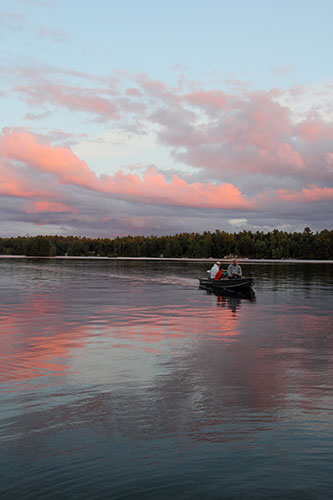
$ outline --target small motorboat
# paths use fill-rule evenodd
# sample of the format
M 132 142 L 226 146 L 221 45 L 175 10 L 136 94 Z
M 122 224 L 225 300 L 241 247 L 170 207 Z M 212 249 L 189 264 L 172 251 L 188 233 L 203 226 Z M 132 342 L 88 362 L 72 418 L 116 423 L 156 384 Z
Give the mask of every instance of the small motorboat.
M 255 279 L 252 277 L 246 277 L 236 278 L 232 279 L 224 278 L 217 280 L 212 279 L 207 277 L 202 277 L 204 278 L 199 278 L 200 287 L 210 288 L 215 291 L 227 289 L 228 290 L 240 290 L 251 289 L 255 282 Z

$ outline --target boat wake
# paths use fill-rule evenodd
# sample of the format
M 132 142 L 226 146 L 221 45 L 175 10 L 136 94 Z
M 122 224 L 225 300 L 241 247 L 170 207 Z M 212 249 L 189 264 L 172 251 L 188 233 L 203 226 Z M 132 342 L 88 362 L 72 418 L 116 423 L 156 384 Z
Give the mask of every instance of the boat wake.
M 193 278 L 176 276 L 176 275 L 163 276 L 163 277 L 146 276 L 131 274 L 108 274 L 109 278 L 117 280 L 121 280 L 127 282 L 147 283 L 165 285 L 172 285 L 183 286 L 193 288 L 197 288 L 198 284 L 197 279 Z

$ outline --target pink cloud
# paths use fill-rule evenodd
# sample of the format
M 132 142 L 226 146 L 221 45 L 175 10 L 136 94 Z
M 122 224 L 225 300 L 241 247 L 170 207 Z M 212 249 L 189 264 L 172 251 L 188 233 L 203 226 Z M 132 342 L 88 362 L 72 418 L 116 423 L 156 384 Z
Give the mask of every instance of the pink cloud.
M 286 136 L 290 134 L 291 123 L 290 122 L 289 110 L 274 102 L 269 94 L 265 92 L 249 92 L 236 102 L 231 105 L 230 112 L 225 121 L 226 129 L 230 127 L 230 132 L 228 138 L 235 146 L 238 144 L 268 151 L 274 151 L 277 144 L 284 142 Z
M 33 83 L 15 86 L 12 90 L 25 98 L 28 104 L 34 107 L 39 106 L 52 105 L 73 111 L 85 112 L 95 115 L 98 121 L 109 120 L 120 120 L 123 113 L 141 115 L 145 113 L 146 105 L 139 90 L 132 88 L 121 94 L 116 89 L 116 85 L 109 85 L 106 87 L 85 87 L 69 85 L 62 83 L 54 83 L 40 79 L 40 70 L 35 68 L 28 68 L 24 74 L 26 78 L 33 80 Z M 85 78 L 85 74 L 71 72 L 70 76 Z M 139 98 L 133 101 L 133 97 Z
M 32 179 L 29 178 L 29 174 L 22 172 L 12 164 L 6 164 L 0 160 L 0 195 L 5 196 L 26 198 L 41 197 L 52 197 L 53 195 L 52 191 L 37 187 Z
M 27 204 L 23 206 L 23 211 L 27 213 L 48 212 L 59 213 L 70 212 L 76 214 L 78 213 L 78 210 L 70 206 L 68 206 L 62 203 L 45 201 L 34 201 Z
M 186 107 L 177 101 L 174 106 L 161 106 L 149 117 L 158 127 L 158 135 L 160 142 L 170 148 L 172 156 L 177 160 L 196 168 L 216 179 L 222 179 L 230 172 L 267 174 L 281 179 L 291 176 L 302 184 L 320 180 L 326 183 L 331 172 L 327 162 L 327 154 L 332 152 L 333 125 L 319 118 L 304 121 L 296 124 L 292 121 L 292 114 L 289 108 L 274 100 L 281 94 L 278 88 L 268 92 L 248 91 L 238 95 L 219 94 L 214 91 L 200 91 L 184 95 L 183 104 L 187 96 L 191 96 L 191 115 Z M 202 108 L 207 112 L 211 120 L 203 119 L 201 115 Z M 216 97 L 222 101 L 215 102 Z
M 67 147 L 52 146 L 39 140 L 31 133 L 6 129 L 0 139 L 0 152 L 2 156 L 12 161 L 17 160 L 18 164 L 28 165 L 34 170 L 53 175 L 59 181 L 64 184 L 77 186 L 109 195 L 113 198 L 150 204 L 189 207 L 224 209 L 229 210 L 254 210 L 261 209 L 268 201 L 260 193 L 255 197 L 249 198 L 243 194 L 241 190 L 230 182 L 223 182 L 219 184 L 214 184 L 210 182 L 188 182 L 176 175 L 169 181 L 153 166 L 146 169 L 142 177 L 134 173 L 125 173 L 120 170 L 112 176 L 106 175 L 97 176 L 84 161 L 80 159 Z M 27 213 L 39 212 L 77 212 L 72 206 L 54 201 L 45 200 L 45 193 L 32 190 L 20 180 L 1 168 L 5 178 L 0 185 L 1 193 L 14 196 L 31 197 L 39 196 L 44 198 L 24 207 Z M 302 203 L 329 200 L 333 197 L 333 188 L 313 185 L 300 190 L 276 189 L 277 199 Z M 276 153 L 282 162 L 297 169 L 303 169 L 302 159 L 287 143 L 281 145 Z M 265 160 L 269 164 L 269 157 Z
M 141 95 L 141 92 L 136 88 L 128 88 L 125 93 L 130 96 L 134 96 L 136 97 Z
M 105 119 L 111 119 L 120 120 L 120 115 L 116 103 L 112 100 L 101 96 L 100 94 L 112 94 L 111 89 L 99 89 L 75 87 L 66 85 L 54 84 L 47 82 L 37 84 L 16 86 L 14 91 L 27 97 L 30 104 L 34 106 L 38 105 L 53 104 L 72 110 L 91 113 Z
M 176 105 L 172 107 L 160 107 L 150 115 L 150 120 L 159 125 L 158 136 L 161 143 L 171 148 L 172 154 L 175 159 L 208 172 L 216 178 L 221 178 L 230 170 L 244 172 L 266 173 L 279 177 L 291 172 L 298 173 L 304 162 L 301 152 L 296 150 L 292 142 L 293 126 L 288 109 L 275 102 L 269 92 L 249 92 L 242 96 L 232 96 L 211 91 L 207 92 L 200 91 L 190 94 L 192 107 L 190 112 L 185 106 Z M 199 114 L 203 108 L 213 119 L 208 121 L 203 119 Z
M 282 143 L 278 148 L 276 153 L 276 157 L 281 165 L 285 165 L 289 167 L 296 168 L 300 168 L 304 167 L 304 162 L 302 157 L 299 152 L 293 150 L 289 143 Z
M 96 185 L 97 179 L 95 175 L 84 162 L 74 155 L 70 149 L 65 147 L 51 146 L 47 143 L 41 145 L 33 134 L 26 132 L 16 132 L 5 128 L 3 134 L 0 138 L 0 153 L 4 158 L 13 159 L 26 164 L 45 172 L 56 174 L 62 182 L 76 184 L 85 187 Z
M 207 91 L 201 90 L 202 91 L 193 92 L 184 96 L 184 99 L 191 104 L 201 107 L 205 108 L 207 107 L 217 109 L 223 109 L 226 107 L 226 103 L 228 98 L 224 92 L 216 90 L 211 90 Z
M 130 206 L 113 200 L 124 200 L 139 205 L 144 213 L 146 204 L 162 207 L 188 207 L 209 209 L 244 211 L 281 210 L 287 201 L 301 205 L 318 203 L 331 200 L 333 124 L 321 118 L 319 109 L 310 111 L 306 118 L 295 123 L 291 102 L 299 102 L 304 88 L 291 88 L 285 100 L 283 90 L 254 91 L 243 85 L 237 85 L 232 92 L 213 88 L 205 89 L 197 82 L 189 82 L 182 75 L 174 86 L 145 75 L 134 76 L 119 72 L 113 76 L 103 78 L 69 70 L 47 67 L 43 68 L 19 68 L 12 73 L 20 84 L 14 87 L 20 98 L 33 107 L 34 112 L 24 115 L 30 119 L 42 118 L 46 109 L 86 113 L 98 121 L 109 120 L 109 129 L 133 134 L 148 133 L 157 143 L 153 145 L 166 147 L 172 160 L 187 165 L 180 175 L 176 165 L 163 165 L 170 170 L 164 175 L 156 166 L 138 168 L 134 166 L 130 174 L 120 170 L 114 175 L 96 175 L 89 165 L 66 146 L 79 139 L 60 131 L 47 132 L 42 137 L 23 130 L 5 130 L 0 137 L 0 153 L 5 161 L 1 169 L 0 194 L 31 199 L 33 203 L 25 205 L 25 209 L 46 221 L 55 219 L 54 214 L 81 221 L 82 226 L 91 222 L 90 213 L 85 213 L 84 208 L 87 199 L 98 201 L 102 220 L 106 215 L 114 226 L 116 217 L 104 212 L 105 205 Z M 77 195 L 81 204 L 76 204 L 74 200 Z M 304 208 L 292 207 L 295 212 Z M 234 214 L 233 219 L 244 215 Z M 83 130 L 89 133 L 88 125 Z M 47 184 L 49 193 L 43 188 Z
M 19 197 L 28 198 L 37 196 L 41 196 L 43 193 L 36 191 L 30 189 L 27 185 L 23 184 L 16 180 L 7 179 L 3 179 L 0 183 L 0 195 L 3 196 Z
M 322 140 L 333 141 L 333 123 L 326 123 L 322 120 L 317 118 L 310 118 L 301 123 L 295 127 L 298 136 L 303 140 L 308 143 L 313 144 L 317 140 Z
M 239 189 L 233 185 L 228 183 L 224 183 L 217 185 L 209 183 L 188 183 L 180 178 L 176 175 L 173 176 L 171 182 L 167 182 L 163 175 L 157 171 L 156 167 L 149 167 L 141 180 L 136 174 L 125 174 L 120 171 L 115 174 L 114 177 L 104 177 L 104 182 L 101 187 L 103 191 L 138 201 L 165 205 L 186 206 L 190 207 L 236 209 L 251 209 L 255 207 L 255 201 L 250 201 L 244 197 Z
M 137 80 L 144 90 L 153 95 L 164 98 L 167 96 L 171 96 L 172 94 L 171 89 L 163 82 L 158 80 L 154 80 L 149 77 L 145 74 L 142 74 L 137 76 Z
M 289 105 L 283 105 L 276 100 L 286 92 L 277 88 L 267 91 L 250 91 L 243 87 L 231 94 L 217 89 L 203 89 L 193 82 L 188 82 L 182 75 L 177 85 L 173 87 L 160 80 L 155 80 L 144 74 L 133 76 L 123 73 L 117 73 L 117 77 L 110 78 L 108 84 L 100 87 L 82 87 L 48 81 L 51 75 L 57 72 L 55 68 L 44 69 L 28 68 L 21 71 L 23 84 L 14 88 L 33 106 L 52 105 L 70 110 L 91 113 L 97 121 L 112 120 L 116 125 L 121 118 L 121 126 L 132 132 L 141 131 L 147 121 L 151 123 L 160 143 L 168 148 L 173 159 L 198 169 L 202 179 L 205 175 L 217 181 L 230 180 L 230 171 L 246 174 L 253 173 L 273 176 L 281 180 L 290 176 L 302 185 L 320 180 L 326 184 L 331 171 L 326 159 L 332 151 L 333 125 L 323 120 L 313 112 L 308 118 L 298 123 L 294 123 Z M 289 90 L 291 99 L 304 90 L 296 87 Z M 75 73 L 57 69 L 62 77 L 75 77 Z M 80 73 L 77 77 L 93 81 L 91 76 Z M 30 114 L 30 118 L 43 116 Z M 94 78 L 102 84 L 102 79 Z
M 230 183 L 222 183 L 218 185 L 210 183 L 189 183 L 181 179 L 176 174 L 169 183 L 155 167 L 148 168 L 141 179 L 137 174 L 125 174 L 120 170 L 113 176 L 104 175 L 97 177 L 90 169 L 86 163 L 73 154 L 69 148 L 41 144 L 33 134 L 26 132 L 9 131 L 7 128 L 0 139 L 0 153 L 8 159 L 15 160 L 46 173 L 56 175 L 60 182 L 67 184 L 74 185 L 109 194 L 117 198 L 155 204 L 210 208 L 241 209 L 245 208 L 252 209 L 256 204 L 244 197 L 239 189 Z
M 279 198 L 286 201 L 306 203 L 311 202 L 329 201 L 332 200 L 333 202 L 333 188 L 329 187 L 320 187 L 313 185 L 314 186 L 305 187 L 300 191 L 284 189 L 277 190 L 277 194 Z

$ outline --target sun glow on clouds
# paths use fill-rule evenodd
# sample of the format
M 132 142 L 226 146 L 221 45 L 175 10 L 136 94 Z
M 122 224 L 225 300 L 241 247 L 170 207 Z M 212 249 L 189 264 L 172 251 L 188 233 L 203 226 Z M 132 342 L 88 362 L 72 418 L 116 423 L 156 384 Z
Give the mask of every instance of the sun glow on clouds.
M 147 167 L 142 179 L 136 174 L 125 174 L 119 170 L 114 176 L 104 175 L 97 177 L 93 171 L 68 148 L 53 146 L 46 143 L 41 144 L 33 134 L 26 132 L 18 132 L 6 130 L 0 140 L 0 152 L 4 158 L 15 160 L 30 167 L 55 176 L 59 182 L 102 192 L 123 199 L 140 201 L 154 204 L 199 207 L 222 208 L 251 208 L 252 203 L 247 200 L 236 187 L 228 183 L 216 185 L 209 183 L 188 183 L 174 174 L 171 181 L 167 182 L 163 175 L 154 167 Z M 73 208 L 57 203 L 38 202 L 33 205 L 35 211 L 45 211 L 40 207 L 49 207 L 52 212 L 63 212 L 66 207 L 73 212 Z
M 308 226 L 308 216 L 322 213 L 327 217 L 329 211 L 319 207 L 333 200 L 332 171 L 333 124 L 331 103 L 332 87 L 324 86 L 318 91 L 301 88 L 275 89 L 268 91 L 249 90 L 245 85 L 232 92 L 221 89 L 204 89 L 201 84 L 181 78 L 174 87 L 145 75 L 118 74 L 110 77 L 96 77 L 50 67 L 12 69 L 13 80 L 12 94 L 18 96 L 25 107 L 23 115 L 25 122 L 32 121 L 34 126 L 41 120 L 48 120 L 57 113 L 65 114 L 85 127 L 75 135 L 61 130 L 56 132 L 16 128 L 4 128 L 0 138 L 0 195 L 25 200 L 20 212 L 40 223 L 39 214 L 53 214 L 54 219 L 44 222 L 58 224 L 65 220 L 93 226 L 97 220 L 106 224 L 123 215 L 119 203 L 126 204 L 128 222 L 137 220 L 137 229 L 142 228 L 144 217 L 151 222 L 151 206 L 163 216 L 185 214 L 183 209 L 194 209 L 209 221 L 209 211 L 222 215 L 230 228 L 249 227 L 252 214 L 265 214 L 269 218 L 288 211 L 299 214 Z M 116 215 L 110 218 L 107 212 L 111 199 Z M 72 141 L 72 149 L 67 145 L 66 141 Z M 101 126 L 103 134 L 95 132 Z
M 321 188 L 315 185 L 314 185 L 307 188 L 303 188 L 301 192 L 290 190 L 284 189 L 278 190 L 277 194 L 280 199 L 283 200 L 295 202 L 312 202 L 329 201 L 333 201 L 333 188 L 325 187 Z
M 78 210 L 73 208 L 69 206 L 64 205 L 63 203 L 43 201 L 33 201 L 35 202 L 30 202 L 22 207 L 23 211 L 27 213 L 46 212 L 60 213 L 67 212 L 78 213 Z

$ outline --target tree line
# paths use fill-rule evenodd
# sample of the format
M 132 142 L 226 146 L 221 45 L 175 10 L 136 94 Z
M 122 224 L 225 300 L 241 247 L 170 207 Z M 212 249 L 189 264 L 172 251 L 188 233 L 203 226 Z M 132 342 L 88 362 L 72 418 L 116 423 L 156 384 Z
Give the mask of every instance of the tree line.
M 284 231 L 275 230 L 266 233 L 258 231 L 254 233 L 245 230 L 238 233 L 229 233 L 219 229 L 214 232 L 206 231 L 202 234 L 196 233 L 183 233 L 170 236 L 134 236 L 118 237 L 113 239 L 70 236 L 28 236 L 22 237 L 0 238 L 0 255 L 52 256 L 95 256 L 118 257 L 157 257 L 220 258 L 234 256 L 261 259 L 290 259 L 333 259 L 333 230 L 325 230 L 313 233 L 308 227 L 302 232 L 289 233 Z

